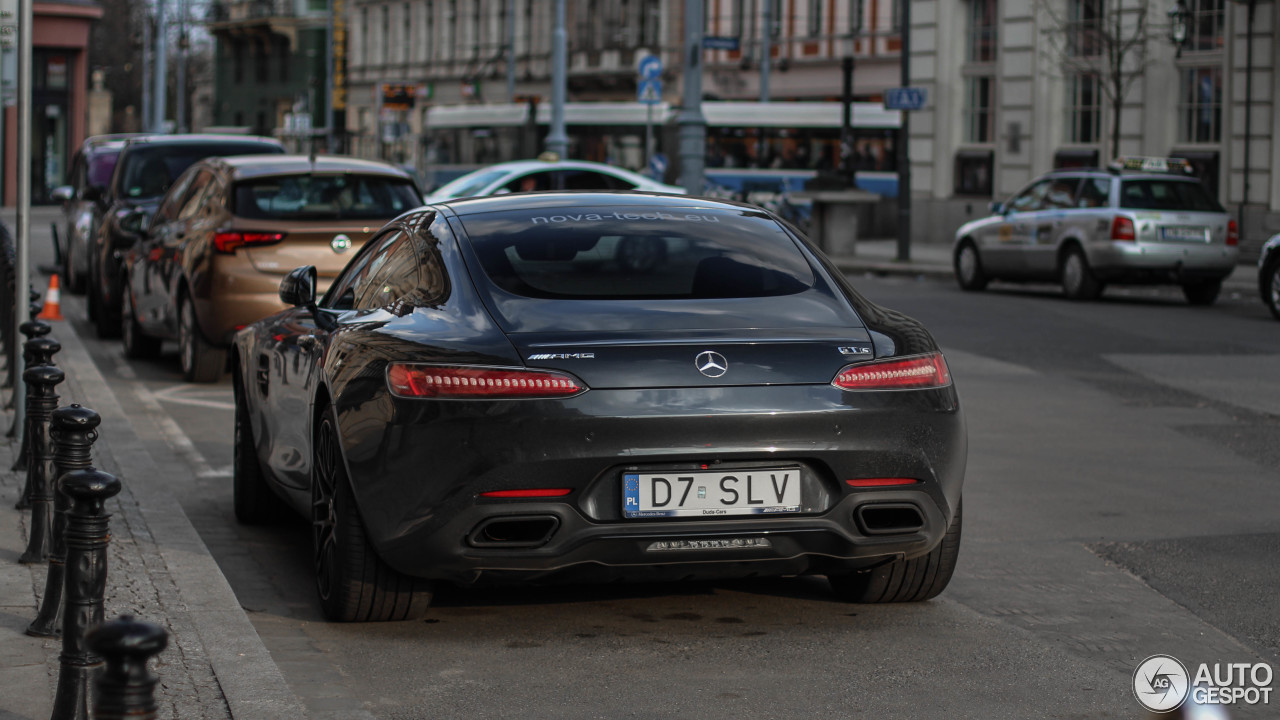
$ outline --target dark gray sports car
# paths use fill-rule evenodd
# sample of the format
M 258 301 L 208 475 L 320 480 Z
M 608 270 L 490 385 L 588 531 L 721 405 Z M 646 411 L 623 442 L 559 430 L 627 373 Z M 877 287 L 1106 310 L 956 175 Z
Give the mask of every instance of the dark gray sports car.
M 543 193 L 449 201 L 402 215 L 369 241 L 317 303 L 314 268 L 295 269 L 282 284 L 281 297 L 292 307 L 238 333 L 233 356 L 236 403 L 235 510 L 241 522 L 269 522 L 286 504 L 312 519 L 317 586 L 325 616 L 341 621 L 406 620 L 426 610 L 433 580 L 464 584 L 747 577 L 823 573 L 839 597 L 856 602 L 918 601 L 934 597 L 949 583 L 959 550 L 966 427 L 945 360 L 921 324 L 869 302 L 797 231 L 758 207 L 698 198 L 638 193 Z

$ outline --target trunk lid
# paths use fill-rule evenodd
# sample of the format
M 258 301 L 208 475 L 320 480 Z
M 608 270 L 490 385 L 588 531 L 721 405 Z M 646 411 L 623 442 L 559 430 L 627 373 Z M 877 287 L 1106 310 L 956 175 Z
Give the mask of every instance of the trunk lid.
M 318 277 L 332 279 L 341 271 L 360 248 L 384 223 L 380 221 L 337 222 L 322 223 L 248 221 L 237 222 L 234 231 L 255 232 L 284 232 L 284 240 L 271 245 L 243 246 L 235 251 L 245 255 L 255 270 L 263 273 L 282 276 L 296 268 L 307 265 L 316 265 Z M 340 236 L 346 236 L 349 240 L 346 249 L 340 252 L 336 249 L 345 243 L 334 241 Z

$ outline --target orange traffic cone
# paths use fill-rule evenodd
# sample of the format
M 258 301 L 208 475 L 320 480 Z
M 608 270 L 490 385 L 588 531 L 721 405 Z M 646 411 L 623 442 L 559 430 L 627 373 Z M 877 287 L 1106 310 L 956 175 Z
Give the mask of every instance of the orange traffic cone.
M 43 320 L 64 320 L 60 308 L 59 276 L 55 273 L 51 277 L 43 308 L 37 317 Z

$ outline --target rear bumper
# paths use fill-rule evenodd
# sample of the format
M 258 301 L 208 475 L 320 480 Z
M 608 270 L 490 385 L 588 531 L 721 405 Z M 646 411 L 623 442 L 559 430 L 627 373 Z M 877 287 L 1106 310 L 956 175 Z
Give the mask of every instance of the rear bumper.
M 943 538 L 960 497 L 967 452 L 965 427 L 954 389 L 849 394 L 829 385 L 626 391 L 593 390 L 572 399 L 555 401 L 461 402 L 414 401 L 364 395 L 359 406 L 337 408 L 354 492 L 373 545 L 391 566 L 407 574 L 471 584 L 488 582 L 731 577 L 836 571 L 929 552 Z M 622 513 L 622 472 L 681 465 L 693 469 L 801 465 L 802 512 L 790 515 L 625 519 Z M 893 503 L 916 510 L 920 526 L 886 534 L 866 531 L 855 516 L 861 506 L 873 503 Z M 551 530 L 519 546 L 487 544 L 476 532 L 488 522 L 531 517 Z M 570 488 L 569 496 L 552 499 L 480 498 L 480 492 L 520 488 Z M 914 485 L 880 489 L 853 489 L 846 478 L 909 477 L 919 481 Z
M 1239 248 L 1216 244 L 1110 242 L 1090 247 L 1090 266 L 1100 279 L 1110 282 L 1187 282 L 1221 280 L 1233 272 L 1239 260 Z

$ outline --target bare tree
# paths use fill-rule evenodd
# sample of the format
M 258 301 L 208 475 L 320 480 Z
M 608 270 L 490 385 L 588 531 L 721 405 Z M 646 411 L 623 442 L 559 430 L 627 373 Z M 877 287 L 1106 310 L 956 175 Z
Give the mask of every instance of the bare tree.
M 1149 43 L 1152 39 L 1154 29 L 1151 16 L 1152 0 L 1036 0 L 1040 17 L 1047 19 L 1042 33 L 1046 49 L 1065 77 L 1095 75 L 1100 79 L 1097 84 L 1110 109 L 1109 151 L 1118 154 L 1122 113 L 1127 95 L 1149 65 Z

